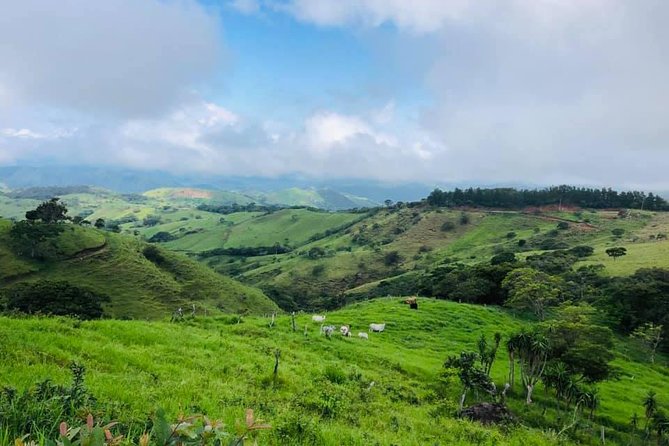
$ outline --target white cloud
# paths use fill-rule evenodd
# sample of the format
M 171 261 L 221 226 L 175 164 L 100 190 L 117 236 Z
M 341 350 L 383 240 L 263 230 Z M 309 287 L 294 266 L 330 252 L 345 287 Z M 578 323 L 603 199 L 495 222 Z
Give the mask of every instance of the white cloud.
M 472 5 L 471 0 L 415 0 L 411 1 L 401 0 L 294 0 L 279 4 L 279 8 L 290 13 L 300 20 L 326 26 L 339 26 L 352 24 L 367 26 L 379 26 L 385 23 L 392 23 L 401 28 L 420 33 L 436 31 L 442 27 L 448 22 L 459 19 L 468 13 Z
M 228 4 L 234 9 L 244 14 L 252 14 L 260 11 L 260 3 L 256 0 L 233 0 Z
M 207 81 L 221 60 L 220 27 L 217 17 L 203 8 L 196 0 L 114 0 L 106 2 L 93 2 L 86 0 L 68 0 L 64 2 L 23 0 L 3 3 L 0 24 L 0 107 L 4 101 L 12 105 L 42 106 L 87 112 L 111 114 L 124 117 L 157 114 L 188 97 L 199 83 Z M 11 92 L 11 103 L 2 99 L 3 92 Z
M 365 122 L 361 118 L 354 116 L 349 116 L 331 112 L 320 112 L 308 118 L 305 123 L 305 130 L 306 144 L 315 150 L 321 151 L 329 149 L 336 146 L 341 146 L 352 140 L 355 136 L 366 136 L 370 137 L 377 143 L 384 143 L 388 144 L 392 142 L 392 138 L 376 132 Z

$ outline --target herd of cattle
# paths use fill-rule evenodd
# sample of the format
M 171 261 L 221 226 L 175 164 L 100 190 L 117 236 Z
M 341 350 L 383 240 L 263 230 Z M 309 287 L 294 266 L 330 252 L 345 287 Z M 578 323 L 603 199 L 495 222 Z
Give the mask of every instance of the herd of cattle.
M 336 326 L 332 325 L 324 325 L 325 320 L 326 316 L 322 315 L 312 315 L 312 321 L 321 323 L 321 333 L 330 338 L 336 330 Z M 384 332 L 386 323 L 377 324 L 379 323 L 371 323 L 369 326 L 369 332 Z M 338 329 L 342 336 L 347 337 L 351 337 L 352 333 L 349 325 L 343 325 Z M 369 339 L 369 336 L 367 332 L 359 332 L 357 337 L 364 339 Z

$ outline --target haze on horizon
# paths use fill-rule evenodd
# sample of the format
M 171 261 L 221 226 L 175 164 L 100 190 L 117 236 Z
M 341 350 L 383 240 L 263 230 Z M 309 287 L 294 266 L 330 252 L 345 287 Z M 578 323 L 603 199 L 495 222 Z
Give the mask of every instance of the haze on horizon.
M 131 0 L 43 2 L 39 0 L 1 1 L 0 26 L 0 166 L 31 164 L 78 164 L 188 173 L 273 177 L 295 175 L 317 178 L 355 178 L 392 181 L 552 184 L 562 183 L 669 191 L 669 55 L 669 2 L 662 0 L 247 0 Z

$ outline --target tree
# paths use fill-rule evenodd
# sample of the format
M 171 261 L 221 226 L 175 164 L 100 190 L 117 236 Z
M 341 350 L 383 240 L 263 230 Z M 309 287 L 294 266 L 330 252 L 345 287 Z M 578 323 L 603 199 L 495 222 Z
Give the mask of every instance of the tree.
M 526 396 L 526 404 L 532 404 L 532 394 L 536 384 L 542 378 L 546 365 L 550 348 L 548 339 L 538 331 L 522 331 L 511 337 L 507 344 L 507 349 L 512 348 L 513 356 L 518 359 L 520 367 L 521 380 L 527 391 Z
M 609 257 L 613 257 L 614 260 L 619 257 L 623 256 L 627 254 L 627 252 L 626 248 L 622 247 L 614 247 L 606 249 L 606 253 Z
M 571 377 L 577 382 L 595 383 L 609 378 L 614 374 L 614 370 L 610 363 L 614 359 L 613 348 L 613 332 L 608 328 L 596 323 L 596 310 L 588 304 L 582 303 L 578 305 L 564 304 L 558 308 L 554 319 L 547 322 L 543 325 L 545 334 L 549 341 L 551 348 L 549 359 L 551 363 L 562 363 Z
M 47 224 L 31 221 L 21 221 L 14 224 L 10 231 L 10 237 L 15 251 L 20 255 L 25 255 L 29 253 L 31 258 L 45 258 L 50 255 L 53 247 L 45 243 L 55 238 L 64 231 L 63 225 Z
M 505 304 L 510 307 L 525 310 L 532 310 L 540 320 L 544 320 L 546 309 L 550 306 L 558 302 L 562 294 L 561 283 L 560 279 L 549 275 L 531 268 L 519 268 L 511 271 L 506 277 L 502 283 L 502 288 L 508 291 L 509 297 Z
M 393 201 L 391 199 L 388 199 L 384 200 L 384 205 L 387 207 L 391 207 L 393 205 Z
M 468 392 L 473 389 L 480 389 L 491 394 L 495 393 L 495 388 L 490 378 L 483 369 L 476 366 L 476 363 L 479 358 L 475 352 L 461 352 L 459 356 L 451 356 L 445 361 L 444 366 L 447 369 L 445 373 L 447 376 L 456 375 L 458 376 L 463 387 L 459 405 L 459 410 L 461 413 Z
M 479 352 L 479 357 L 481 366 L 484 372 L 488 376 L 490 376 L 491 369 L 496 357 L 497 352 L 501 341 L 501 334 L 497 332 L 494 335 L 494 344 L 488 348 L 488 343 L 484 335 L 482 334 L 477 344 Z
M 55 197 L 49 200 L 44 202 L 37 206 L 37 208 L 33 210 L 27 211 L 25 215 L 27 220 L 32 222 L 41 221 L 42 223 L 51 224 L 62 222 L 68 219 L 66 215 L 68 211 L 65 205 L 59 202 L 59 198 Z
M 651 363 L 655 363 L 655 355 L 657 348 L 663 339 L 662 335 L 663 329 L 663 325 L 656 325 L 651 322 L 648 322 L 641 326 L 636 328 L 631 335 L 634 338 L 640 340 L 649 351 Z
M 95 228 L 99 229 L 103 229 L 105 226 L 105 220 L 101 218 L 96 219 L 96 220 L 94 224 Z

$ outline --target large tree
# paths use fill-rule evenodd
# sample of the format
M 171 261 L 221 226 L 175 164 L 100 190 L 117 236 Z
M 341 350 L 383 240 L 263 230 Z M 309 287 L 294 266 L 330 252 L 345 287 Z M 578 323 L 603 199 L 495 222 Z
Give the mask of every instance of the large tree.
M 544 320 L 547 308 L 559 302 L 562 294 L 562 283 L 561 279 L 536 270 L 532 268 L 520 268 L 511 271 L 506 277 L 502 283 L 502 287 L 508 291 L 508 299 L 505 304 L 510 307 L 525 310 L 531 310 L 540 320 Z

